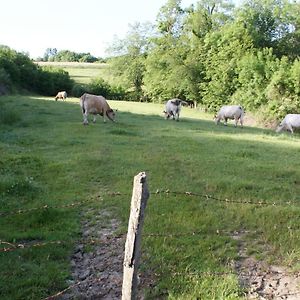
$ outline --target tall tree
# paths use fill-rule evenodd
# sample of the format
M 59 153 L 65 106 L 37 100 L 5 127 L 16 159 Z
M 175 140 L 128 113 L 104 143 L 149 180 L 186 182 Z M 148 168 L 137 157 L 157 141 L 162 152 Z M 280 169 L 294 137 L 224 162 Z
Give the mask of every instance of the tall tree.
M 145 59 L 147 55 L 148 48 L 150 45 L 150 38 L 153 34 L 153 26 L 149 23 L 137 23 L 130 25 L 130 30 L 129 30 L 125 39 L 116 39 L 114 43 L 109 50 L 110 54 L 114 56 L 111 60 L 109 72 L 119 77 L 118 84 L 122 84 L 132 96 L 133 100 L 141 100 L 143 97 L 143 81 L 145 69 Z
M 274 54 L 279 56 L 288 55 L 294 58 L 300 54 L 299 46 L 300 44 L 300 3 L 295 1 L 292 2 L 287 0 L 249 0 L 237 11 L 237 18 L 244 22 L 244 26 L 252 37 L 255 48 L 274 48 Z

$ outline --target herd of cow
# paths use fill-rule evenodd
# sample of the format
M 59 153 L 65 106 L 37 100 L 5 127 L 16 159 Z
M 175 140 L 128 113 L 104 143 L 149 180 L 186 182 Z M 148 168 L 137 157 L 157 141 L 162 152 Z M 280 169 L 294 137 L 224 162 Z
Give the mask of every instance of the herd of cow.
M 88 115 L 91 114 L 94 116 L 93 121 L 94 123 L 96 120 L 96 115 L 102 115 L 105 123 L 107 118 L 111 120 L 111 121 L 115 121 L 115 111 L 111 109 L 105 98 L 101 96 L 84 93 L 80 98 L 80 104 L 83 116 L 83 124 L 86 125 L 88 124 Z M 224 125 L 227 125 L 228 118 L 235 121 L 235 126 L 236 128 L 239 121 L 242 128 L 245 114 L 244 109 L 239 105 L 226 105 L 221 107 L 219 111 L 215 117 L 216 124 L 219 124 L 221 120 L 224 120 Z M 184 101 L 178 98 L 174 98 L 167 101 L 164 112 L 166 119 L 172 118 L 174 120 L 179 121 L 179 117 L 182 105 L 193 107 L 193 101 Z M 289 132 L 294 133 L 294 130 L 300 128 L 300 114 L 287 114 L 285 117 L 277 127 L 275 132 L 280 132 L 284 130 L 291 131 Z M 65 100 L 67 97 L 67 93 L 63 91 L 58 93 L 55 97 L 56 102 L 59 99 Z

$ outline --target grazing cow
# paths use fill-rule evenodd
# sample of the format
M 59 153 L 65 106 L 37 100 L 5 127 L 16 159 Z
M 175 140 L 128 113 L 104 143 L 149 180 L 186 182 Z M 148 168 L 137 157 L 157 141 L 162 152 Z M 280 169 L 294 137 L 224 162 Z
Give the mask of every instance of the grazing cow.
M 93 121 L 95 124 L 96 120 L 96 115 L 98 114 L 104 117 L 103 118 L 104 122 L 106 122 L 106 117 L 112 121 L 114 121 L 115 117 L 115 113 L 110 107 L 106 100 L 103 96 L 99 96 L 85 93 L 80 98 L 80 105 L 82 110 L 83 118 L 83 123 L 84 125 L 88 125 L 88 114 L 93 114 L 94 116 Z
M 276 130 L 276 132 L 280 132 L 283 130 L 287 130 L 291 132 L 293 135 L 294 131 L 293 129 L 295 129 L 300 128 L 300 114 L 287 114 L 285 117 L 278 126 Z
M 219 124 L 220 120 L 224 119 L 224 125 L 227 126 L 227 120 L 230 119 L 234 119 L 235 121 L 235 127 L 237 127 L 238 120 L 240 120 L 241 127 L 243 127 L 243 125 L 244 111 L 242 107 L 238 105 L 225 105 L 227 106 L 222 106 L 218 113 L 215 117 L 215 120 L 216 124 Z
M 194 101 L 190 100 L 186 100 L 184 101 L 186 102 L 182 104 L 185 104 L 186 103 L 187 106 L 191 108 L 194 108 L 195 106 L 195 105 Z
M 67 92 L 65 91 L 61 91 L 60 93 L 59 91 L 55 97 L 55 101 L 57 101 L 59 99 L 65 100 L 67 97 Z
M 182 103 L 183 101 L 177 98 L 175 98 L 167 101 L 164 113 L 165 113 L 166 120 L 167 119 L 171 117 L 173 118 L 173 120 L 179 121 L 179 116 L 181 109 Z

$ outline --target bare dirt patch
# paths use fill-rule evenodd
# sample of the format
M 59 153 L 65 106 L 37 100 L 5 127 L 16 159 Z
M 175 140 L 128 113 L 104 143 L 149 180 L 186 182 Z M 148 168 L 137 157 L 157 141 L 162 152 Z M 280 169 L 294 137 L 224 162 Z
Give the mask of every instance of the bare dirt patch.
M 121 299 L 122 280 L 125 237 L 125 235 L 118 235 L 117 232 L 120 226 L 120 222 L 116 219 L 112 218 L 110 212 L 104 210 L 96 213 L 91 219 L 82 221 L 82 235 L 84 240 L 89 241 L 89 243 L 79 243 L 76 247 L 71 260 L 72 272 L 73 279 L 69 282 L 71 288 L 66 293 L 62 295 L 60 299 L 100 299 L 104 300 L 113 299 Z
M 300 300 L 300 274 L 295 274 L 289 271 L 286 267 L 270 265 L 264 261 L 260 261 L 251 256 L 247 255 L 247 246 L 245 240 L 246 231 L 242 231 L 233 233 L 232 238 L 238 241 L 238 247 L 239 260 L 235 262 L 235 271 L 237 272 L 241 286 L 246 290 L 246 299 L 273 300 L 280 300 L 284 299 L 291 300 Z

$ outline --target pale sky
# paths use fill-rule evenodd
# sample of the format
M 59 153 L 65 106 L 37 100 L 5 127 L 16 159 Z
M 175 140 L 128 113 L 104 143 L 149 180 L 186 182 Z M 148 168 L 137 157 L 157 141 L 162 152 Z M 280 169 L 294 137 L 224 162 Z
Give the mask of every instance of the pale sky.
M 0 44 L 8 46 L 16 51 L 29 53 L 31 58 L 43 57 L 44 53 L 47 48 L 57 48 L 58 51 L 65 50 L 88 53 L 88 52 L 97 57 L 106 57 L 105 51 L 115 38 L 124 38 L 129 29 L 129 24 L 149 22 L 154 23 L 161 7 L 168 2 L 165 0 L 52 0 L 1 0 L 0 35 Z M 197 2 L 197 0 L 182 0 L 181 7 L 185 8 L 191 4 Z

